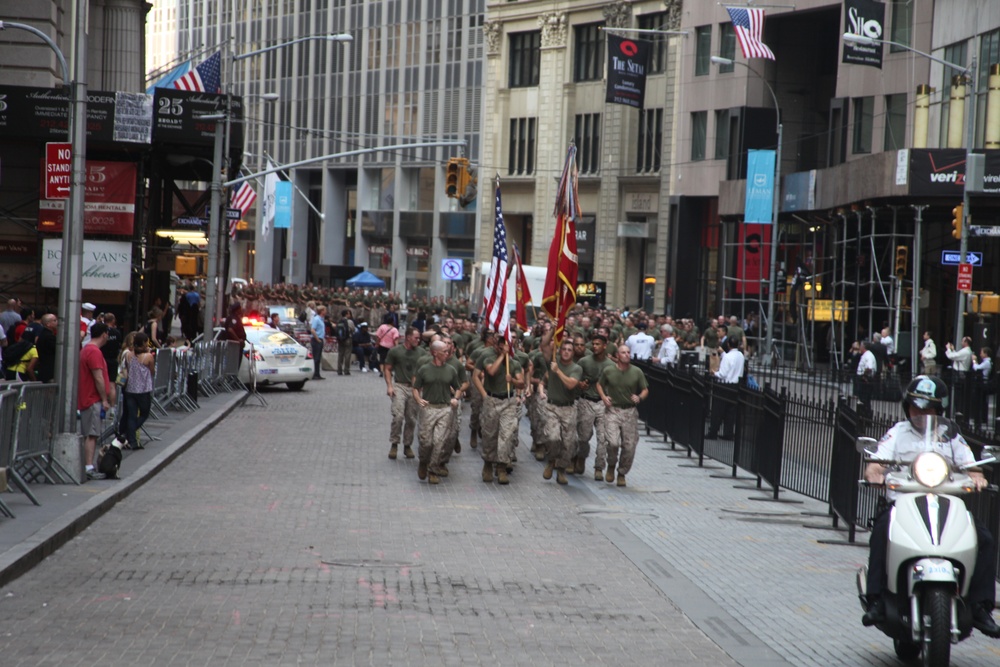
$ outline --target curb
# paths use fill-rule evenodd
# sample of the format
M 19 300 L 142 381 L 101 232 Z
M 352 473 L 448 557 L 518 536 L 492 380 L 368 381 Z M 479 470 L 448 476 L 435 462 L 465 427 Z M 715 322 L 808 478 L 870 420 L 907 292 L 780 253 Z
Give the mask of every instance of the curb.
M 237 394 L 192 428 L 182 433 L 160 453 L 137 469 L 135 473 L 46 525 L 19 545 L 10 549 L 0 557 L 0 587 L 4 587 L 31 569 L 45 558 L 85 529 L 122 500 L 129 496 L 162 470 L 246 400 L 247 394 Z

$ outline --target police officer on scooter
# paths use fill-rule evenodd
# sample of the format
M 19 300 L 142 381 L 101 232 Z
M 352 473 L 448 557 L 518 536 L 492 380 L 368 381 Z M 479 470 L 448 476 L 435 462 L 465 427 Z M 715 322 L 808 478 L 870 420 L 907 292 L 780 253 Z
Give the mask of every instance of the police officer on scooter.
M 920 418 L 929 415 L 942 415 L 947 405 L 948 386 L 939 378 L 920 375 L 913 379 L 907 388 L 902 404 L 905 419 L 891 427 L 879 442 L 876 458 L 883 460 L 911 461 L 926 449 Z M 988 529 L 977 520 L 978 553 L 969 588 L 968 601 L 973 611 L 973 626 L 988 637 L 1000 637 L 1000 628 L 991 616 L 995 601 L 996 581 L 990 567 L 993 539 Z M 877 516 L 872 527 L 867 585 L 869 608 L 862 618 L 864 626 L 877 625 L 885 620 L 885 608 L 881 593 L 887 585 L 886 558 L 889 538 L 890 510 L 897 493 L 888 489 L 885 494 L 890 506 Z M 974 454 L 956 428 L 950 440 L 937 450 L 955 467 L 975 462 Z M 865 469 L 865 480 L 872 484 L 882 484 L 887 470 L 883 464 L 872 462 Z M 981 472 L 968 471 L 977 489 L 981 490 L 989 484 Z

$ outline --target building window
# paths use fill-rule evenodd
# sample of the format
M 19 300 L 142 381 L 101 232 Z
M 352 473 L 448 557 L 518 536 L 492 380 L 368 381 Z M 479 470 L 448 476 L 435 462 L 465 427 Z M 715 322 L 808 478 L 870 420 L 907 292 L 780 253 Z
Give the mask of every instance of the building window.
M 885 97 L 885 128 L 884 147 L 885 151 L 901 149 L 906 147 L 906 139 L 905 134 L 907 111 L 907 94 L 894 94 Z
M 714 159 L 728 159 L 729 155 L 729 139 L 730 117 L 730 110 L 715 110 L 715 129 L 716 135 L 715 144 Z
M 720 24 L 720 44 L 719 53 L 720 57 L 735 61 L 736 51 L 736 36 L 734 27 L 731 22 Z M 728 64 L 719 66 L 718 72 L 722 73 L 734 72 L 735 64 Z
M 581 114 L 575 116 L 575 132 L 574 139 L 578 150 L 577 157 L 578 166 L 580 174 L 598 174 L 600 163 L 600 114 Z
M 660 74 L 666 71 L 666 43 L 667 35 L 663 34 L 647 33 L 640 34 L 639 38 L 647 40 L 651 43 L 648 74 Z M 645 30 L 666 30 L 668 18 L 666 11 L 638 16 L 638 28 Z
M 948 147 L 948 128 L 950 120 L 950 95 L 952 78 L 959 72 L 948 67 L 942 67 L 942 72 L 940 116 L 940 147 Z M 945 61 L 959 66 L 964 67 L 967 61 L 967 41 L 945 47 L 943 57 Z
M 696 161 L 704 160 L 706 153 L 707 125 L 707 111 L 700 111 L 691 113 L 692 127 L 692 137 L 691 160 Z
M 913 12 L 913 4 L 912 0 L 903 1 L 897 0 L 892 3 L 890 40 L 907 46 L 911 46 L 912 38 Z M 890 53 L 906 51 L 906 49 L 894 45 L 890 45 Z
M 707 75 L 709 71 L 711 52 L 711 47 L 712 27 L 710 26 L 700 26 L 695 29 L 696 37 L 695 76 Z
M 1000 28 L 981 35 L 979 62 L 977 70 L 978 86 L 976 113 L 976 146 L 985 146 L 985 127 L 988 110 L 988 96 L 989 88 L 988 83 L 991 65 L 1000 62 Z
M 663 109 L 645 109 L 640 112 L 638 145 L 636 169 L 637 173 L 652 173 L 659 172 L 661 167 L 661 157 L 663 114 Z
M 600 80 L 603 76 L 604 58 L 604 41 L 603 24 L 589 24 L 575 27 L 574 81 L 579 82 Z
M 853 118 L 854 123 L 853 134 L 853 154 L 864 154 L 871 153 L 872 149 L 873 97 L 853 98 L 854 113 Z
M 509 88 L 538 86 L 539 81 L 540 45 L 541 31 L 510 34 Z
M 529 175 L 534 174 L 536 137 L 536 118 L 515 118 L 510 120 L 510 138 L 508 162 L 508 175 Z

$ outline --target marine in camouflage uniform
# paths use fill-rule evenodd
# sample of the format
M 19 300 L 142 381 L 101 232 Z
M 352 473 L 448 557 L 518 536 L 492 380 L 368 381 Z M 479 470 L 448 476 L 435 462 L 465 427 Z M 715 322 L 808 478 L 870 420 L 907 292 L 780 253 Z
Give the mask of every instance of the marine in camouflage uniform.
M 577 455 L 574 463 L 577 474 L 583 474 L 589 451 L 589 442 L 596 431 L 596 453 L 594 467 L 596 481 L 602 479 L 607 456 L 607 437 L 605 431 L 605 405 L 598 394 L 596 385 L 604 370 L 610 366 L 614 366 L 614 362 L 607 356 L 606 345 L 606 337 L 596 333 L 591 342 L 593 352 L 577 362 L 583 370 L 583 377 L 579 387 L 577 402 L 577 426 L 578 442 Z
M 577 446 L 577 434 L 575 392 L 583 373 L 581 367 L 573 361 L 573 342 L 565 337 L 560 344 L 557 359 L 550 364 L 547 370 L 547 380 L 545 384 L 545 395 L 547 399 L 546 430 L 545 437 L 548 462 L 543 474 L 543 479 L 551 479 L 554 468 L 557 472 L 557 483 L 562 484 L 568 483 L 565 473 Z
M 395 459 L 401 436 L 406 458 L 414 458 L 411 447 L 418 417 L 417 406 L 412 397 L 412 379 L 415 374 L 422 356 L 427 354 L 419 345 L 419 332 L 414 329 L 409 329 L 402 345 L 395 345 L 387 355 L 384 367 L 384 376 L 387 387 L 387 396 L 391 398 L 390 459 Z
M 446 362 L 449 345 L 438 339 L 431 344 L 431 361 L 419 366 L 413 379 L 412 397 L 420 412 L 418 478 L 422 480 L 426 478 L 430 484 L 438 484 L 441 476 L 447 476 L 445 452 L 453 407 L 458 405 L 457 393 L 461 386 L 457 370 Z
M 505 341 L 498 336 L 494 338 L 494 345 L 481 354 L 476 362 L 476 372 L 472 381 L 483 398 L 481 421 L 483 435 L 480 452 L 484 462 L 482 476 L 483 482 L 492 482 L 495 470 L 498 483 L 505 484 L 509 483 L 508 468 L 512 462 L 511 432 L 517 427 L 516 417 L 518 405 L 517 391 L 524 387 L 524 373 L 516 359 L 509 358 Z
M 644 374 L 638 367 L 631 365 L 631 352 L 627 346 L 618 346 L 614 367 L 604 369 L 597 385 L 598 392 L 606 407 L 605 422 L 605 430 L 608 442 L 608 464 L 605 481 L 609 483 L 615 480 L 615 472 L 616 464 L 618 469 L 617 486 L 622 487 L 626 486 L 626 476 L 632 466 L 639 438 L 637 404 L 648 396 L 648 385 Z

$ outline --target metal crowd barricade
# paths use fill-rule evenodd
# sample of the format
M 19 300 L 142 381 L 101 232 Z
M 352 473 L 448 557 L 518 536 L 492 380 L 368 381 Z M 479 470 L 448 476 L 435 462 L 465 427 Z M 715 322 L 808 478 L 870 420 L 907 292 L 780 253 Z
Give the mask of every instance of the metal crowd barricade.
M 218 393 L 213 380 L 215 376 L 216 352 L 217 347 L 214 341 L 199 341 L 194 347 L 197 364 L 198 380 L 199 390 L 207 396 L 211 396 Z
M 198 360 L 196 352 L 190 349 L 174 350 L 173 357 L 172 376 L 170 382 L 170 403 L 175 403 L 188 412 L 198 409 L 197 401 L 189 396 L 188 392 L 192 374 L 196 373 L 198 366 Z
M 16 446 L 16 421 L 19 391 L 15 389 L 0 390 L 0 469 L 11 469 Z M 6 504 L 0 498 L 0 512 L 10 518 L 15 516 Z
M 764 418 L 764 397 L 761 391 L 749 388 L 745 383 L 741 382 L 738 387 L 735 427 L 735 433 L 733 454 L 732 477 L 737 477 L 737 467 L 742 468 L 757 477 L 757 488 L 761 488 L 760 461 L 761 432 Z
M 159 414 L 162 418 L 167 416 L 166 408 L 170 403 L 170 389 L 173 370 L 173 351 L 169 349 L 158 349 L 155 356 L 153 385 L 151 405 L 151 416 Z
M 763 480 L 772 486 L 774 499 L 778 498 L 781 482 L 785 427 L 786 393 L 783 387 L 780 394 L 772 390 L 769 386 L 765 386 L 763 393 L 763 417 L 757 443 L 757 460 L 758 488 L 760 485 L 759 480 Z
M 74 477 L 56 461 L 52 453 L 58 409 L 58 384 L 25 383 L 20 390 L 17 424 L 17 442 L 13 468 L 9 474 L 35 504 L 39 504 L 27 488 L 26 482 L 39 480 L 51 483 L 75 483 Z
M 229 390 L 238 390 L 247 391 L 247 387 L 240 380 L 238 376 L 239 370 L 241 364 L 242 346 L 238 341 L 224 341 L 220 343 L 222 347 L 220 356 L 222 361 L 221 378 L 223 385 Z

